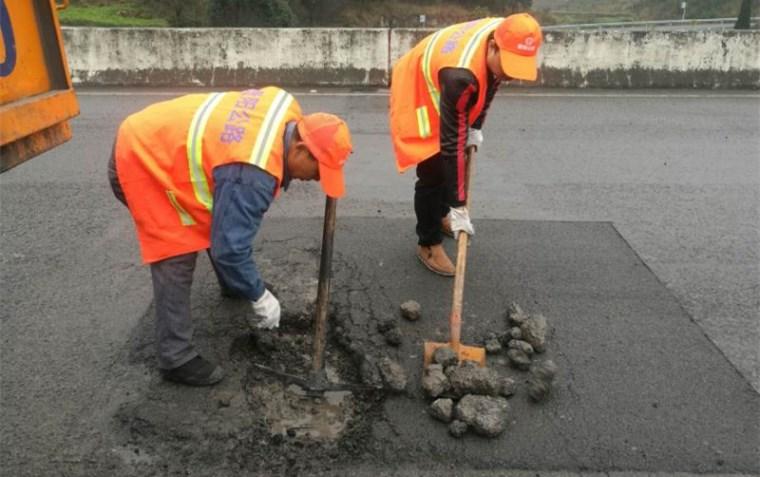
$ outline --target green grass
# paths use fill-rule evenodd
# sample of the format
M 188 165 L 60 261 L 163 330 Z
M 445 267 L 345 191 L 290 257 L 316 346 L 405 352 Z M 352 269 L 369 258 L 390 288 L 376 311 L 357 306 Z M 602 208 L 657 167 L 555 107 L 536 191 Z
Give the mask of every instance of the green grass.
M 165 27 L 169 25 L 164 18 L 152 18 L 144 14 L 139 7 L 129 2 L 124 3 L 103 5 L 71 5 L 66 9 L 59 11 L 59 17 L 62 25 L 83 26 L 124 27 Z

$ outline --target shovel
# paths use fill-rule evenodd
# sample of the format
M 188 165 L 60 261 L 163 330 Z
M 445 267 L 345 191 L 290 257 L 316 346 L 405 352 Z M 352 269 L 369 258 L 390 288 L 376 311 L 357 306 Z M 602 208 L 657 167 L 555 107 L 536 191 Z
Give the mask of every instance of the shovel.
M 334 234 L 335 230 L 337 199 L 327 197 L 325 206 L 324 221 L 317 296 L 312 367 L 308 377 L 302 377 L 276 370 L 260 364 L 253 364 L 259 369 L 269 374 L 275 375 L 291 383 L 297 384 L 310 396 L 319 396 L 328 391 L 337 391 L 352 390 L 361 391 L 368 390 L 367 386 L 345 383 L 334 383 L 327 380 L 324 365 L 324 359 L 328 312 L 330 287 L 332 272 L 331 267 L 332 263 Z
M 457 239 L 457 256 L 453 292 L 453 300 L 450 318 L 450 339 L 449 343 L 431 342 L 425 341 L 424 346 L 424 366 L 427 367 L 431 362 L 435 350 L 442 347 L 450 347 L 456 354 L 459 361 L 475 361 L 482 367 L 486 365 L 486 353 L 484 348 L 461 344 L 461 333 L 463 298 L 463 294 L 469 237 L 468 233 L 460 232 Z M 467 148 L 466 175 L 467 206 L 470 204 L 470 186 L 474 157 L 473 147 Z

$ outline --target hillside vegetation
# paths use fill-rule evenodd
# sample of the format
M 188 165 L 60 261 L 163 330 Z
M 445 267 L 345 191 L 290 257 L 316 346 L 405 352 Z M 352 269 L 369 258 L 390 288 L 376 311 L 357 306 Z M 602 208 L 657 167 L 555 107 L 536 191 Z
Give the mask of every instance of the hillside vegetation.
M 361 27 L 400 26 L 426 26 L 435 27 L 489 15 L 505 15 L 515 11 L 529 11 L 535 14 L 543 24 L 580 23 L 645 20 L 681 19 L 681 0 L 462 0 L 458 1 L 438 0 L 199 0 L 72 0 L 69 8 L 61 12 L 61 23 L 71 25 L 126 26 L 334 26 Z M 687 0 L 687 18 L 737 17 L 742 0 Z M 756 15 L 760 8 L 760 0 L 752 0 L 752 10 Z
M 548 11 L 561 23 L 597 22 L 604 21 L 637 21 L 680 19 L 682 14 L 681 7 L 682 0 L 533 0 L 533 8 L 540 11 Z M 709 18 L 720 18 L 737 17 L 740 8 L 741 0 L 687 0 L 686 19 Z M 757 11 L 760 4 L 759 0 L 754 0 L 753 10 Z

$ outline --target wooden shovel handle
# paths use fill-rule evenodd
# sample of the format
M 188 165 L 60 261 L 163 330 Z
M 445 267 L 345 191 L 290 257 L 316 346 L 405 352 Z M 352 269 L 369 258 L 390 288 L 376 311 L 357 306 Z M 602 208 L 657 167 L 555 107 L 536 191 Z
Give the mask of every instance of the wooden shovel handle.
M 322 370 L 324 365 L 324 355 L 327 324 L 327 315 L 329 304 L 330 283 L 332 274 L 331 269 L 333 250 L 333 243 L 335 228 L 337 199 L 326 197 L 324 221 L 318 285 L 318 293 L 316 307 L 316 311 L 312 371 L 316 373 Z
M 451 335 L 450 340 L 451 346 L 457 351 L 461 341 L 461 317 L 463 305 L 463 293 L 465 278 L 469 237 L 467 233 L 461 232 L 458 234 L 457 255 L 453 293 L 452 308 L 450 316 L 450 331 Z M 466 151 L 467 156 L 466 159 L 465 188 L 467 196 L 466 207 L 471 203 L 470 196 L 470 185 L 474 159 L 474 147 L 469 147 Z

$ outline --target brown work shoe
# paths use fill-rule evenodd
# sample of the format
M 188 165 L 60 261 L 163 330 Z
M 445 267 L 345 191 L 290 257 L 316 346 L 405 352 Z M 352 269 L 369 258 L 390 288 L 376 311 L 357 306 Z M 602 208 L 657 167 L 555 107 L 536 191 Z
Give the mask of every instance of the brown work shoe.
M 417 255 L 423 265 L 435 273 L 444 276 L 450 277 L 455 275 L 455 267 L 447 255 L 442 245 L 440 244 L 430 246 L 426 246 L 418 245 L 417 250 Z
M 453 231 L 451 227 L 451 222 L 448 216 L 444 216 L 441 221 L 441 230 L 443 234 L 452 238 L 455 238 Z

